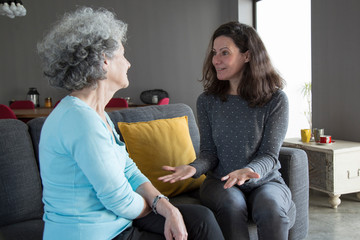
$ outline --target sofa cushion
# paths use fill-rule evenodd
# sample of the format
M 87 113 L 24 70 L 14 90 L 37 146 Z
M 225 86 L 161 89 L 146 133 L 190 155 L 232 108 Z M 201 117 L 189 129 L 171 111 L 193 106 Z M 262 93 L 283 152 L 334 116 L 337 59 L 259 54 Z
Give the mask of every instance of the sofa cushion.
M 39 164 L 39 157 L 38 159 L 39 151 L 39 144 L 41 132 L 42 127 L 46 119 L 46 117 L 38 117 L 27 122 L 28 128 L 29 126 L 29 130 L 32 140 L 32 142 L 34 147 L 34 151 L 36 158 L 38 166 Z
M 30 220 L 9 225 L 2 227 L 0 227 L 0 239 L 3 240 L 41 240 L 43 237 L 44 223 L 42 219 L 33 219 L 35 220 Z
M 198 154 L 200 143 L 200 139 L 198 127 L 192 110 L 189 106 L 181 103 L 177 103 L 179 104 L 159 105 L 133 108 L 123 109 L 119 111 L 110 112 L 109 116 L 115 125 L 117 127 L 116 122 L 141 122 L 154 120 L 159 119 L 173 118 L 175 117 L 188 116 L 189 131 L 196 154 Z M 116 128 L 117 132 L 121 135 L 120 130 Z
M 0 193 L 0 226 L 6 225 L 37 218 L 41 219 L 43 214 L 42 191 L 41 182 L 32 144 L 27 125 L 21 121 L 12 119 L 0 120 Z
M 172 183 L 164 183 L 157 178 L 170 173 L 161 169 L 163 165 L 173 166 L 177 166 L 191 163 L 196 157 L 193 145 L 189 134 L 188 121 L 187 116 L 174 118 L 153 120 L 146 122 L 139 122 L 131 123 L 119 122 L 118 126 L 123 137 L 130 157 L 132 158 L 139 168 L 149 179 L 153 184 L 161 193 L 171 197 L 189 191 L 199 188 L 206 176 L 203 176 L 197 179 L 190 178 L 180 182 Z

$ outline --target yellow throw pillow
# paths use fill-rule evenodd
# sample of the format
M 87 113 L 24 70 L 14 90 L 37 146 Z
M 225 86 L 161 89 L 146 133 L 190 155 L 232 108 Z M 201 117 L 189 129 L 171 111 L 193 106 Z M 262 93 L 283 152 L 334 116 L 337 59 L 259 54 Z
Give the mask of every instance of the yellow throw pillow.
M 119 122 L 118 127 L 124 139 L 129 155 L 133 160 L 144 175 L 147 176 L 154 186 L 163 194 L 171 197 L 187 191 L 193 190 L 199 187 L 205 178 L 204 175 L 197 179 L 192 178 L 174 183 L 164 183 L 157 178 L 171 173 L 161 169 L 163 165 L 177 166 L 191 163 L 196 157 L 191 138 L 189 133 L 188 120 L 187 116 L 168 119 L 162 119 L 145 122 L 137 122 L 131 123 Z

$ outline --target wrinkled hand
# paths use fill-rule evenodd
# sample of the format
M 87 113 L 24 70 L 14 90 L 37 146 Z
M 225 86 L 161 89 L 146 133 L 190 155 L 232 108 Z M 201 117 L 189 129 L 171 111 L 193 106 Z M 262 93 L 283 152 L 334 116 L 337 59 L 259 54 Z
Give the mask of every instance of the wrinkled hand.
M 188 235 L 185 224 L 183 218 L 181 214 L 177 208 L 175 208 L 175 210 L 171 212 L 171 214 L 165 217 L 166 221 L 165 219 L 164 233 L 166 240 L 174 240 L 172 239 L 179 240 L 187 240 Z
M 190 178 L 191 177 L 196 173 L 196 169 L 194 167 L 187 165 L 180 165 L 182 166 L 175 167 L 167 166 L 163 166 L 162 169 L 164 170 L 173 172 L 173 174 L 166 175 L 158 178 L 158 180 L 165 182 L 169 182 L 172 183 Z
M 225 186 L 224 184 L 224 189 L 226 189 L 230 188 L 236 184 L 240 186 L 241 185 L 245 183 L 245 181 L 246 181 L 253 178 L 260 178 L 260 175 L 249 168 L 245 168 L 237 170 L 236 170 L 221 178 L 222 181 L 226 181 Z

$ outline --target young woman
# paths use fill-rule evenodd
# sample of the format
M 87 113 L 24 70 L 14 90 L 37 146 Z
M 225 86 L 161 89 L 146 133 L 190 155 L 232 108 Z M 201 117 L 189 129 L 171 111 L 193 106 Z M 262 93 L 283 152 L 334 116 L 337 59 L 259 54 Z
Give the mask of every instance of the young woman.
M 281 176 L 279 172 L 280 164 L 278 158 L 280 149 L 287 130 L 288 122 L 288 100 L 283 90 L 283 80 L 273 68 L 263 43 L 257 33 L 252 27 L 236 22 L 230 22 L 220 26 L 214 33 L 211 39 L 207 57 L 204 62 L 202 82 L 205 90 L 199 97 L 197 103 L 197 110 L 199 127 L 201 138 L 199 156 L 192 164 L 176 167 L 164 166 L 165 170 L 174 172 L 158 179 L 167 182 L 173 182 L 206 174 L 208 175 L 201 188 L 201 199 L 204 205 L 212 209 L 226 239 L 249 239 L 247 223 L 250 217 L 257 225 L 259 239 L 276 240 L 288 239 L 289 222 L 288 211 L 294 204 L 291 199 L 291 193 Z

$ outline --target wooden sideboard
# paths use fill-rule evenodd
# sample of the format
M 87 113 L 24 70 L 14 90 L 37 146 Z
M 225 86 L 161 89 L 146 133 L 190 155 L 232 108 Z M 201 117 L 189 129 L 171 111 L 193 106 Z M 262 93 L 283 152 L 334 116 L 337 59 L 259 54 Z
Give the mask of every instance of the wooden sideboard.
M 298 138 L 285 139 L 283 146 L 302 149 L 307 153 L 309 164 L 309 184 L 310 188 L 330 194 L 329 195 L 329 202 L 332 208 L 336 208 L 341 202 L 340 198 L 341 194 L 353 193 L 357 192 L 357 198 L 360 199 L 360 143 L 340 140 L 336 140 L 330 144 L 319 144 L 314 142 L 304 143 Z
M 49 115 L 53 109 L 54 108 L 39 107 L 41 108 L 29 109 L 12 109 L 16 116 L 20 119 L 30 119 L 38 117 L 45 117 Z

